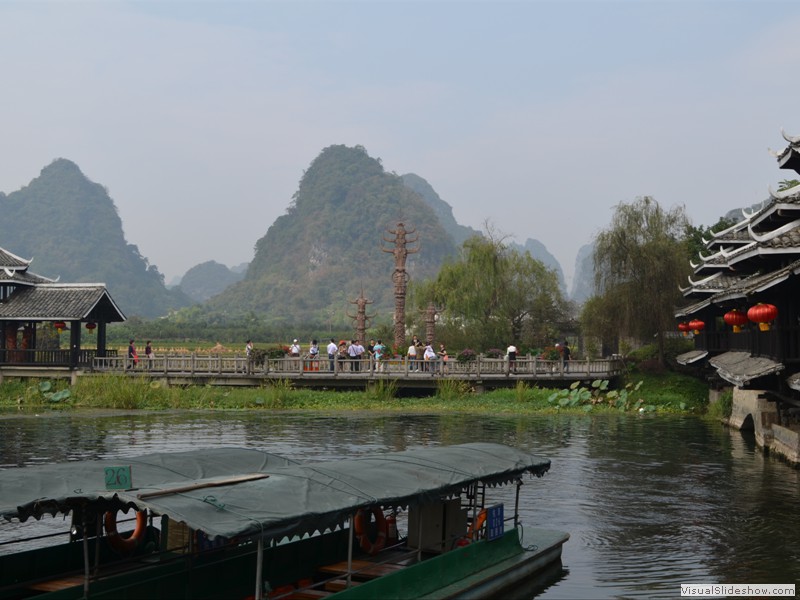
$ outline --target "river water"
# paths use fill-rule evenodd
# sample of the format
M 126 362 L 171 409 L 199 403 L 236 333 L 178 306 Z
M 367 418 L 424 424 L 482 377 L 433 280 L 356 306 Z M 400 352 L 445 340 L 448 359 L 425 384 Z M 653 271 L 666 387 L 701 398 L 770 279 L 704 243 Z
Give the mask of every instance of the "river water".
M 125 457 L 152 452 L 226 446 L 255 447 L 296 459 L 321 460 L 362 454 L 477 441 L 494 441 L 526 449 L 552 460 L 550 473 L 523 486 L 521 515 L 523 524 L 567 531 L 572 537 L 564 546 L 561 570 L 545 585 L 533 588 L 532 596 L 545 599 L 600 598 L 678 598 L 681 583 L 800 583 L 800 510 L 800 471 L 757 451 L 752 440 L 717 423 L 690 417 L 622 415 L 497 417 L 454 415 L 394 415 L 369 413 L 325 414 L 206 411 L 202 412 L 0 415 L 0 468 L 72 460 Z M 1 523 L 0 540 L 18 535 L 14 524 Z

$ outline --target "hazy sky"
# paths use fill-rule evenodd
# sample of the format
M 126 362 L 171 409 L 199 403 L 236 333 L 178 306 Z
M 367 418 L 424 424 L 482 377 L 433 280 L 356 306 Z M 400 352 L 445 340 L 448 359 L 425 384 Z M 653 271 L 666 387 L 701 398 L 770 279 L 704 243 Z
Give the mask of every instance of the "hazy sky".
M 683 204 L 695 224 L 710 225 L 730 209 L 766 198 L 768 186 L 797 175 L 780 169 L 766 150 L 786 147 L 780 131 L 800 136 L 800 2 L 591 1 L 427 2 L 181 1 L 0 1 L 0 144 L 0 191 L 10 193 L 27 184 L 59 156 L 74 161 L 90 179 L 107 187 L 122 217 L 126 238 L 170 280 L 198 263 L 213 259 L 231 266 L 251 260 L 255 243 L 287 208 L 304 171 L 323 148 L 334 144 L 361 145 L 391 173 L 414 173 L 426 179 L 453 210 L 458 222 L 480 229 L 486 221 L 522 244 L 528 237 L 542 241 L 570 278 L 578 249 L 609 223 L 616 204 L 651 194 L 664 208 Z

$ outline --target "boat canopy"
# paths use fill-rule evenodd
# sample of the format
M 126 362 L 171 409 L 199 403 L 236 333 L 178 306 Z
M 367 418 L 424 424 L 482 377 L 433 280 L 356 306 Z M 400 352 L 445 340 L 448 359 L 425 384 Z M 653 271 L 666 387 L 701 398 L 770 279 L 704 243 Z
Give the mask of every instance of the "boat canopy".
M 550 461 L 504 445 L 491 443 L 469 443 L 363 456 L 341 460 L 300 463 L 255 449 L 225 448 L 154 454 L 133 458 L 75 462 L 0 470 L 0 515 L 8 520 L 34 518 L 79 510 L 102 512 L 109 510 L 149 509 L 153 515 L 166 515 L 214 538 L 255 537 L 278 540 L 288 536 L 310 534 L 343 525 L 359 508 L 399 506 L 430 502 L 459 493 L 466 486 L 480 482 L 492 487 L 514 481 L 526 472 L 541 477 L 550 467 Z M 106 468 L 130 465 L 133 490 L 107 490 L 104 476 Z

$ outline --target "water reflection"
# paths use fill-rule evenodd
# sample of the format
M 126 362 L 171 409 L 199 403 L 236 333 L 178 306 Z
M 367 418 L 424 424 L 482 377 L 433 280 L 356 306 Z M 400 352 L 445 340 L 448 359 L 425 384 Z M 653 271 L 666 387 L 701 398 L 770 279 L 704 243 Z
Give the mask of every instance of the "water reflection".
M 523 597 L 557 598 L 678 597 L 680 583 L 793 583 L 800 579 L 800 553 L 794 539 L 800 523 L 797 507 L 800 472 L 763 455 L 738 433 L 699 419 L 629 415 L 593 417 L 569 416 L 484 417 L 459 415 L 279 414 L 259 412 L 96 413 L 92 414 L 0 417 L 0 448 L 3 468 L 67 460 L 123 457 L 158 451 L 175 451 L 205 447 L 236 446 L 257 447 L 295 459 L 322 460 L 368 453 L 480 440 L 499 442 L 528 449 L 553 460 L 550 474 L 525 486 L 522 523 L 569 531 L 572 537 L 564 547 L 563 566 L 546 579 L 519 590 Z M 2 524 L 0 536 L 9 535 L 9 525 Z

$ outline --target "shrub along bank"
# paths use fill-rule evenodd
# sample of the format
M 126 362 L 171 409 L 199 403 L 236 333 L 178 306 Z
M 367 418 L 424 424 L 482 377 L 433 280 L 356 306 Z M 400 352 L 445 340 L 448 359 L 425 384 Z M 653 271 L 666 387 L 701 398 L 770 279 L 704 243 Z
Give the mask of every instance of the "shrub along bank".
M 610 390 L 605 380 L 585 381 L 562 390 L 545 389 L 520 382 L 515 388 L 476 393 L 467 383 L 449 380 L 440 381 L 435 395 L 427 397 L 399 397 L 394 382 L 381 380 L 368 384 L 364 391 L 324 391 L 293 387 L 290 381 L 280 381 L 257 388 L 228 388 L 211 386 L 163 387 L 157 380 L 113 375 L 82 377 L 71 388 L 66 382 L 7 378 L 0 387 L 0 409 L 25 411 L 98 409 L 132 409 L 151 410 L 184 409 L 349 411 L 503 413 L 507 414 L 614 411 L 634 412 L 705 413 L 707 405 L 707 387 L 697 379 L 673 373 L 649 374 L 638 373 L 631 376 L 623 389 Z

